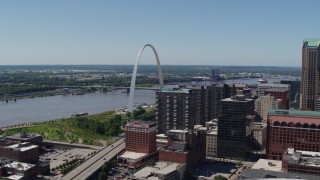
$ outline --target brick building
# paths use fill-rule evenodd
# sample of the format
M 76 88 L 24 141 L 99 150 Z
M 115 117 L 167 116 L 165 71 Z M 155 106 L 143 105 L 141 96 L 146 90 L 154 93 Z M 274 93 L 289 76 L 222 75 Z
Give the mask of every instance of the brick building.
M 281 99 L 282 101 L 281 105 L 281 109 L 289 109 L 290 107 L 290 91 L 288 90 L 272 89 L 267 89 L 269 90 L 265 90 L 264 93 L 265 95 L 269 95 L 275 97 L 275 99 Z
M 36 145 L 30 145 L 29 143 L 25 142 L 24 143 L 20 143 L 6 146 L 0 146 L 0 157 L 9 159 L 20 162 L 29 163 L 34 163 L 38 161 L 39 159 L 39 147 Z
M 200 163 L 204 161 L 206 156 L 206 133 L 207 129 L 200 125 L 196 125 L 193 130 L 170 130 L 168 133 L 168 146 L 163 148 L 159 148 L 159 160 L 162 161 L 172 162 L 176 163 L 187 164 L 187 168 L 192 168 L 196 166 Z
M 126 142 L 125 152 L 119 156 L 118 156 L 117 160 L 119 166 L 123 167 L 127 167 L 128 169 L 133 171 L 142 166 L 153 160 L 158 159 L 158 153 L 156 150 L 156 131 L 157 127 L 154 122 L 142 121 L 131 121 L 126 124 L 125 129 L 125 137 L 126 135 L 125 144 Z
M 140 121 L 131 121 L 126 124 L 125 128 L 125 132 L 126 140 L 125 139 L 126 147 L 126 151 L 129 151 L 143 153 L 150 153 L 156 151 L 156 131 L 157 127 L 155 123 L 154 122 Z
M 269 159 L 274 159 L 281 160 L 284 152 L 289 148 L 293 148 L 297 150 L 303 151 L 307 151 L 320 152 L 320 112 L 311 111 L 289 110 L 280 110 L 270 109 L 268 114 L 267 127 L 267 154 Z
M 282 161 L 282 171 L 294 173 L 311 174 L 320 176 L 320 154 L 319 152 L 301 151 L 296 151 L 296 150 L 292 148 L 288 148 L 286 152 L 284 153 Z
M 8 179 L 17 179 L 26 180 L 33 179 L 37 177 L 37 169 L 36 165 L 26 163 L 4 160 L 5 159 L 1 159 L 0 164 L 0 177 L 4 177 Z

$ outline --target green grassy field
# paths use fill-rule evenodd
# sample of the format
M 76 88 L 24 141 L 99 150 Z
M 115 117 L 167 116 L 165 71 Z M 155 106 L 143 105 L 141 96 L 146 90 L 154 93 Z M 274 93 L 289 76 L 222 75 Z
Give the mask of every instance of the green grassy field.
M 44 139 L 58 141 L 77 143 L 95 145 L 101 145 L 101 141 L 107 141 L 124 131 L 121 127 L 125 121 L 130 118 L 126 115 L 116 115 L 114 111 L 109 111 L 103 113 L 85 116 L 79 117 L 73 117 L 64 119 L 54 120 L 38 123 L 33 123 L 32 125 L 25 127 L 19 127 L 3 131 L 2 134 L 4 136 L 16 134 L 23 130 L 24 131 L 30 134 L 36 133 L 43 135 Z

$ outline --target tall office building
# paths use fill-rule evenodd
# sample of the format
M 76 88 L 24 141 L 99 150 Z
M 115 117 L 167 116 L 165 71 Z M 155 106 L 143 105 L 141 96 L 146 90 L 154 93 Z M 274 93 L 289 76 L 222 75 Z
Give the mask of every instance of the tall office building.
M 316 101 L 319 97 L 319 85 L 320 55 L 320 38 L 313 38 L 311 39 L 304 39 L 303 43 L 302 52 L 302 65 L 301 82 L 300 105 L 300 109 L 304 110 L 308 110 L 315 111 Z
M 248 141 L 251 136 L 253 139 L 253 135 L 254 107 L 254 100 L 250 99 L 245 99 L 244 96 L 236 96 L 224 99 L 220 101 L 220 108 L 218 124 L 218 136 L 217 140 L 218 152 L 218 157 L 237 157 L 244 158 L 248 150 Z
M 295 109 L 299 109 L 300 99 L 300 89 L 301 81 L 299 80 L 281 80 L 280 83 L 283 84 L 289 84 L 290 86 L 290 108 L 293 109 L 291 108 Z
M 204 88 L 199 89 L 189 89 L 167 90 L 163 90 L 156 93 L 156 122 L 158 126 L 158 133 L 167 133 L 171 129 L 193 129 L 194 125 L 198 123 L 199 124 L 203 124 L 207 120 L 205 116 L 207 111 L 206 100 L 200 99 L 207 97 L 201 93 L 204 93 Z
M 158 126 L 158 133 L 167 133 L 168 130 L 175 129 L 193 129 L 195 125 L 205 125 L 205 122 L 213 119 L 218 116 L 218 103 L 221 99 L 229 97 L 233 89 L 227 85 L 218 85 L 214 84 L 206 87 L 197 87 L 180 89 L 172 90 L 162 90 L 156 93 L 156 122 Z

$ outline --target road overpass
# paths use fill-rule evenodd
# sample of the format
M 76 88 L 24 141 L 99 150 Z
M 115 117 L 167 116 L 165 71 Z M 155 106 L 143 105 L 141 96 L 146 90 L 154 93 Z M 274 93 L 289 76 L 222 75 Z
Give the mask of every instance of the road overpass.
M 125 144 L 124 139 L 121 139 L 117 141 L 106 147 L 96 154 L 79 166 L 61 178 L 64 180 L 83 180 L 87 179 L 99 169 L 104 163 L 105 162 L 110 160 L 116 156 L 120 153 L 125 149 Z

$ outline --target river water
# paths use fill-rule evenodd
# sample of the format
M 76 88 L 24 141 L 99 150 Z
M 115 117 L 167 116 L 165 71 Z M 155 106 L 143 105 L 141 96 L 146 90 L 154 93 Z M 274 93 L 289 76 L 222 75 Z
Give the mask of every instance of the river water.
M 128 100 L 129 94 L 121 92 L 124 90 L 103 93 L 98 92 L 81 95 L 53 96 L 37 98 L 23 99 L 18 100 L 15 102 L 6 103 L 0 100 L 0 127 L 4 127 L 12 125 L 31 122 L 44 121 L 56 119 L 69 117 L 73 114 L 82 112 L 92 114 L 103 112 L 108 110 L 112 110 L 124 107 L 128 104 Z M 151 90 L 140 90 L 136 89 L 134 99 L 134 103 L 138 103 L 140 104 L 145 103 L 149 104 L 155 102 L 155 91 Z M 223 83 L 236 83 L 257 84 L 258 78 L 228 80 Z M 285 78 L 267 78 L 269 83 L 274 83 L 279 82 L 282 80 L 294 80 L 297 78 L 291 77 L 287 77 Z
M 116 91 L 103 93 L 98 92 L 94 93 L 90 93 L 82 95 L 51 96 L 38 98 L 22 99 L 18 100 L 15 102 L 4 103 L 6 102 L 0 102 L 0 127 L 4 127 L 12 125 L 18 124 L 56 119 L 69 117 L 73 114 L 83 112 L 87 113 L 92 114 L 103 112 L 108 110 L 112 110 L 123 107 L 127 105 L 129 96 L 127 93 L 123 93 L 119 90 L 120 91 Z M 149 104 L 155 102 L 155 91 L 149 90 L 135 90 L 134 102 L 140 104 L 145 103 Z

